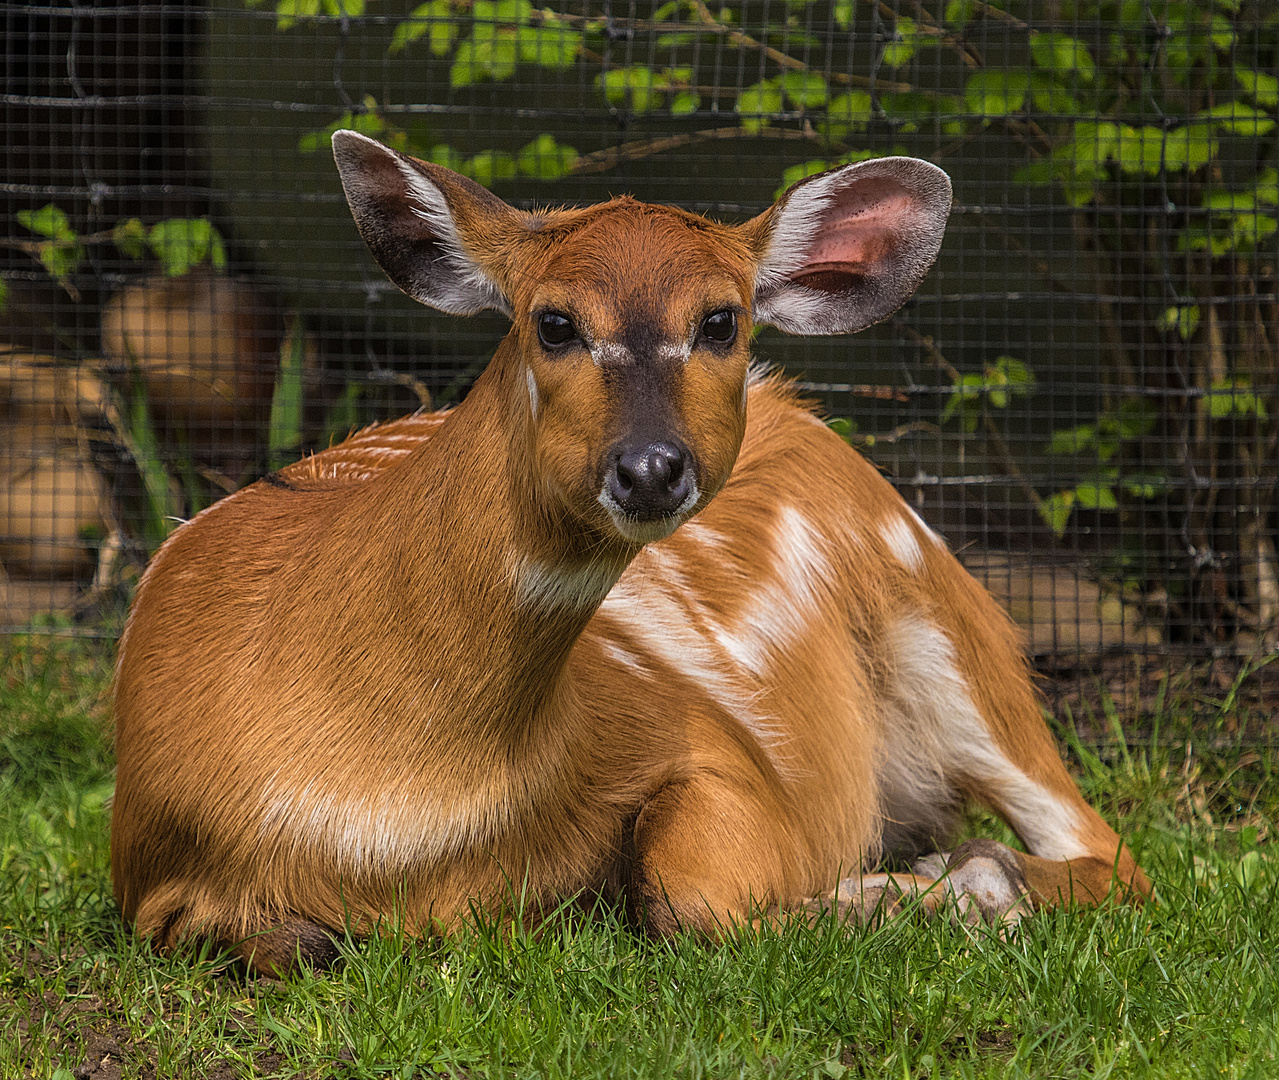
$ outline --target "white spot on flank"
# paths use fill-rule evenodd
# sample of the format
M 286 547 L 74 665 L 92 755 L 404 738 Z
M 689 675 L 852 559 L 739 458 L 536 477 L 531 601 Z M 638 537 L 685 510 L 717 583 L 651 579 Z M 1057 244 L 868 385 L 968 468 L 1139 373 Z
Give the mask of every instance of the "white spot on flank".
M 649 667 L 635 654 L 626 649 L 616 642 L 606 638 L 601 638 L 601 649 L 607 657 L 645 677 L 651 677 L 652 673 Z
M 720 549 L 724 548 L 728 541 L 726 537 L 712 529 L 696 517 L 681 526 L 678 533 L 680 539 L 689 541 L 699 546 Z
M 538 417 L 539 405 L 539 394 L 536 379 L 530 366 L 526 370 L 526 375 L 530 407 L 532 419 L 536 421 Z
M 755 738 L 783 777 L 791 775 L 781 751 L 783 735 L 774 719 L 760 711 L 756 703 L 773 658 L 791 648 L 825 617 L 824 601 L 834 573 L 817 532 L 795 507 L 781 508 L 773 532 L 774 561 L 770 572 L 741 605 L 732 625 L 722 623 L 697 603 L 697 594 L 679 568 L 679 558 L 673 545 L 648 550 L 651 565 L 619 582 L 602 603 L 601 612 L 619 620 L 653 655 L 700 687 Z M 689 538 L 705 543 L 706 534 L 719 537 L 694 521 Z
M 691 609 L 694 595 L 682 573 L 676 567 L 672 551 L 663 550 L 662 576 L 628 577 L 618 582 L 602 603 L 600 611 L 616 620 L 660 661 L 698 687 L 757 740 L 783 776 L 787 775 L 784 764 L 777 759 L 776 750 L 783 738 L 773 719 L 760 713 L 754 705 L 759 690 L 728 656 L 703 611 Z
M 527 557 L 521 563 L 516 575 L 517 601 L 521 607 L 545 613 L 594 607 L 605 597 L 622 573 L 624 566 L 609 562 L 589 563 L 575 567 L 568 567 L 548 565 Z
M 716 638 L 730 655 L 755 675 L 763 676 L 772 655 L 786 650 L 798 642 L 823 615 L 822 600 L 827 584 L 834 580 L 834 572 L 821 548 L 820 536 L 798 510 L 785 505 L 779 512 L 773 536 L 773 575 L 743 603 L 741 618 L 735 626 L 717 628 Z
M 886 823 L 899 823 L 922 831 L 943 816 L 957 781 L 976 782 L 990 792 L 1009 822 L 1034 854 L 1049 859 L 1073 859 L 1089 854 L 1077 836 L 1078 822 L 1073 806 L 1020 771 L 1002 752 L 970 696 L 966 681 L 957 669 L 954 646 L 942 630 L 918 615 L 907 615 L 889 627 L 884 639 L 889 674 L 879 766 L 882 808 Z
M 881 537 L 896 560 L 907 569 L 918 574 L 924 567 L 924 556 L 910 523 L 904 518 L 894 516 L 880 524 L 879 531 Z

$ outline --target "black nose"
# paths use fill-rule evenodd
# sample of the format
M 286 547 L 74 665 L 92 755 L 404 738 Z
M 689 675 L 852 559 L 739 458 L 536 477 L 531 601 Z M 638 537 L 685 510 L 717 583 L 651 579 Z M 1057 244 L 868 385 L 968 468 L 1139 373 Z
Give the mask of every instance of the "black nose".
M 632 447 L 620 447 L 615 450 L 606 481 L 609 494 L 627 516 L 643 520 L 652 520 L 670 515 L 679 510 L 695 487 L 694 469 L 689 451 L 682 446 L 671 442 L 655 441 Z

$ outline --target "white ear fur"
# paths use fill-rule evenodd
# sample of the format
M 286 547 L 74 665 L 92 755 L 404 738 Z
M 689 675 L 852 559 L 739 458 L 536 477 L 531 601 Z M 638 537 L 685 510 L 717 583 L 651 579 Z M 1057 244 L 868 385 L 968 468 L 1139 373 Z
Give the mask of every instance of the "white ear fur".
M 334 153 L 350 208 L 363 238 L 389 277 L 414 299 L 451 314 L 468 315 L 492 308 L 510 316 L 511 307 L 499 284 L 489 277 L 465 248 L 448 195 L 426 170 L 435 171 L 453 190 L 454 198 L 464 197 L 491 213 L 519 213 L 471 181 L 438 166 L 429 166 L 351 130 L 338 130 L 333 137 Z
M 765 230 L 768 242 L 757 265 L 754 319 L 794 334 L 852 333 L 891 315 L 917 288 L 938 254 L 951 204 L 951 185 L 944 171 L 920 159 L 883 158 L 850 165 L 805 179 L 788 190 L 758 221 Z

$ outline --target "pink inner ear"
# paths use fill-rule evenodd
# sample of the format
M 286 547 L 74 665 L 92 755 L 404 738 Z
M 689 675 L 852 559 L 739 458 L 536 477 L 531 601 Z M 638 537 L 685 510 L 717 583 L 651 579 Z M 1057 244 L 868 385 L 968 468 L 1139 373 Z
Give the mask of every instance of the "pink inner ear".
M 823 226 L 806 257 L 806 264 L 795 276 L 835 268 L 864 272 L 891 258 L 919 212 L 917 203 L 892 180 L 877 179 L 852 184 L 837 194 L 833 202 L 823 210 Z

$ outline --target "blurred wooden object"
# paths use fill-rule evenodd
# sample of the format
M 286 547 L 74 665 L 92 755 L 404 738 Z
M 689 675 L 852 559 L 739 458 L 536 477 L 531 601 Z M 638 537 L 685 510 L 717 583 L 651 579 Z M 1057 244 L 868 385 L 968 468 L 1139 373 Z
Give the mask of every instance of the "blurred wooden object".
M 102 316 L 102 346 L 114 369 L 139 374 L 145 385 L 151 416 L 160 432 L 172 438 L 180 435 L 194 458 L 208 461 L 251 460 L 262 438 L 270 408 L 284 326 L 278 307 L 244 282 L 199 271 L 177 278 L 152 278 L 123 290 L 105 305 Z
M 114 412 L 107 388 L 91 370 L 46 356 L 16 351 L 0 345 L 0 556 L 5 574 L 0 583 L 0 616 L 7 622 L 24 621 L 36 612 L 64 607 L 76 596 L 75 580 L 91 575 L 98 561 L 98 544 L 109 531 L 108 487 L 94 463 L 91 440 L 105 435 Z
M 1045 554 L 1004 553 L 987 551 L 960 552 L 962 564 L 980 581 L 1021 628 L 1026 649 L 1034 655 L 1091 656 L 1122 647 L 1156 646 L 1162 643 L 1161 633 L 1142 619 L 1139 607 L 1106 590 L 1089 575 L 1085 566 Z

